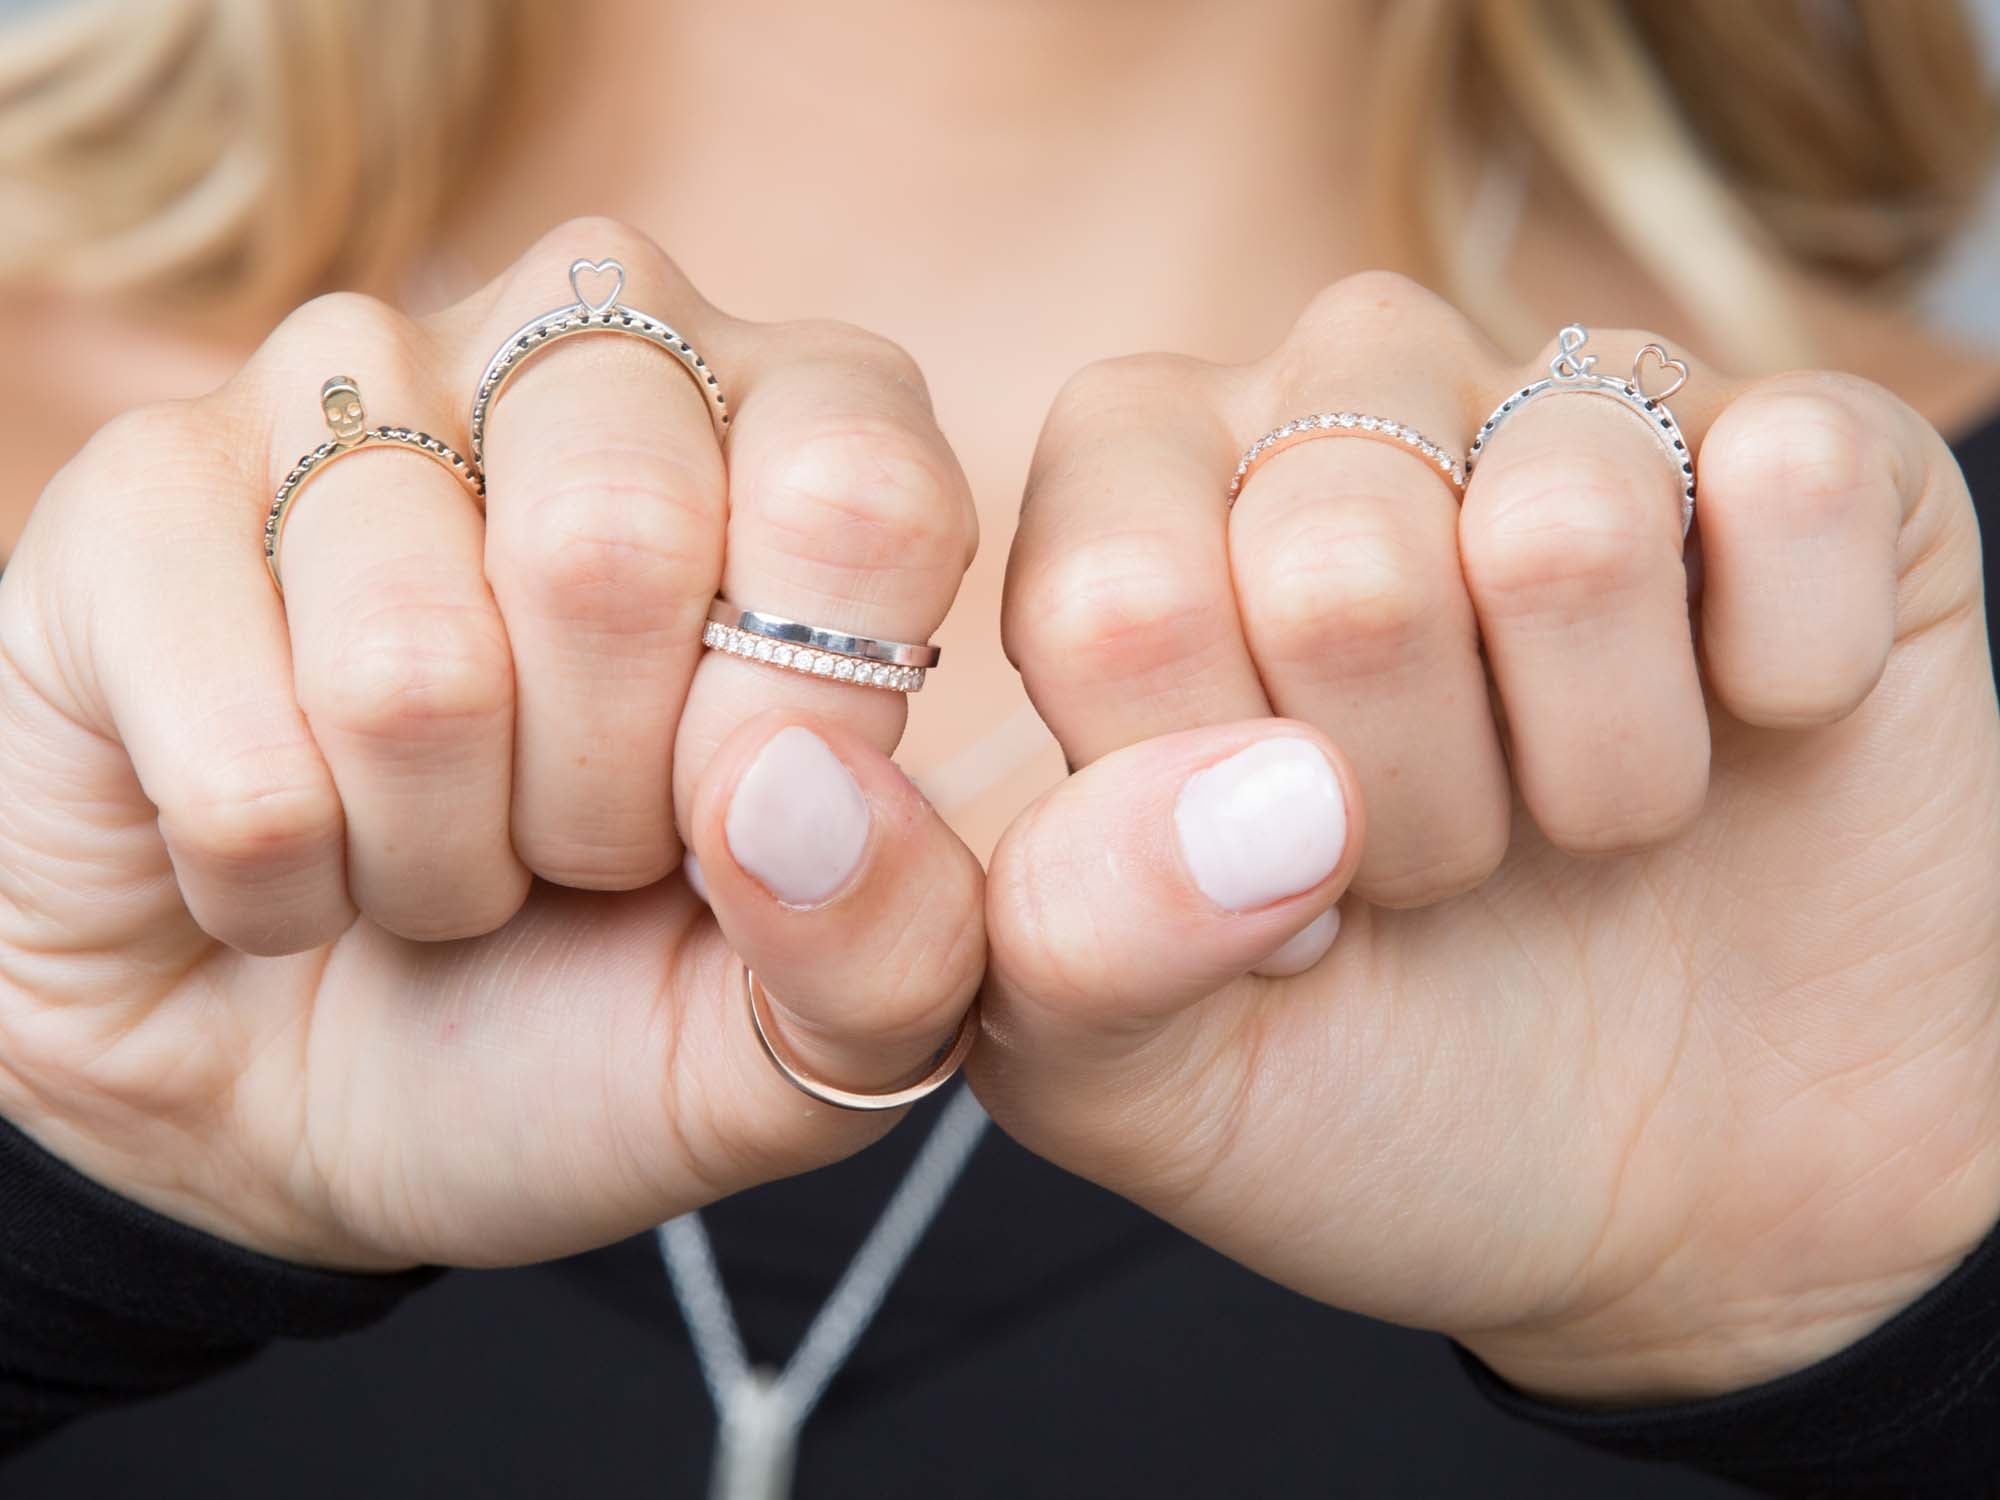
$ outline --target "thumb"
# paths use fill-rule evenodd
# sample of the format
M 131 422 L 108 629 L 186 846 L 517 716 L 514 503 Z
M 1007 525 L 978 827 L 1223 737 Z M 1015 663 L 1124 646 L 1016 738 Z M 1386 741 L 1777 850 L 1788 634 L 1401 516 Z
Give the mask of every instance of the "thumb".
M 887 755 L 850 731 L 776 711 L 749 720 L 718 749 L 695 794 L 690 834 L 691 881 L 710 904 L 728 946 L 752 968 L 769 997 L 775 1045 L 813 1077 L 855 1092 L 883 1092 L 910 1081 L 950 1042 L 977 990 L 985 965 L 981 871 L 975 859 Z M 747 1015 L 730 1015 L 737 1050 L 762 1051 Z M 800 1104 L 767 1058 L 757 1056 L 749 1072 L 788 1092 L 788 1106 Z
M 1357 867 L 1362 835 L 1361 803 L 1354 773 L 1330 741 L 1308 726 L 1285 720 L 1260 720 L 1160 737 L 1107 755 L 1074 775 L 1017 820 L 993 855 L 988 885 L 988 927 L 992 949 L 988 1030 L 1005 1028 L 1010 1045 L 1097 1033 L 1123 1038 L 1158 1026 L 1253 969 L 1276 974 L 1296 972 L 1318 959 L 1338 922 L 1336 902 Z

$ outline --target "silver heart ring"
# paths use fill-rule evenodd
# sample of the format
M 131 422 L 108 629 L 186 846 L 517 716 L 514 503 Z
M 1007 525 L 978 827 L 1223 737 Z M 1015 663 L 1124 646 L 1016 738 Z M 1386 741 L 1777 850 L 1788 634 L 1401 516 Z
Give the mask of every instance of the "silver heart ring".
M 574 302 L 537 317 L 510 335 L 486 366 L 476 389 L 470 420 L 470 447 L 474 467 L 480 475 L 483 494 L 484 446 L 490 410 L 513 374 L 540 349 L 565 338 L 587 333 L 617 333 L 641 338 L 672 354 L 701 391 L 719 442 L 726 436 L 730 421 L 728 402 L 713 368 L 680 332 L 663 321 L 621 303 L 626 271 L 619 261 L 578 259 L 568 269 Z M 584 278 L 609 278 L 609 289 L 595 298 L 585 289 Z
M 1468 483 L 1479 460 L 1495 433 L 1513 413 L 1546 394 L 1568 392 L 1598 395 L 1616 400 L 1644 421 L 1676 471 L 1682 497 L 1682 532 L 1685 539 L 1694 516 L 1696 489 L 1694 457 L 1666 400 L 1681 389 L 1690 374 L 1687 364 L 1656 343 L 1645 345 L 1635 357 L 1629 380 L 1595 374 L 1596 357 L 1582 353 L 1589 336 L 1584 326 L 1573 324 L 1560 330 L 1557 353 L 1549 364 L 1550 376 L 1516 390 L 1501 401 L 1480 429 L 1467 455 L 1465 466 Z M 1649 358 L 1671 379 L 1655 392 L 1644 385 Z

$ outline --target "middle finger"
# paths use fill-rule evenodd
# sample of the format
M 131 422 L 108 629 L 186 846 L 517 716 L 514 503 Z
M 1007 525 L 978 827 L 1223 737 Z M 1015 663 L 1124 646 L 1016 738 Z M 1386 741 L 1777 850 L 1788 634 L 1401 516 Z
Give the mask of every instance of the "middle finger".
M 1458 564 L 1458 494 L 1434 450 L 1462 462 L 1462 418 L 1456 393 L 1420 351 L 1444 351 L 1455 361 L 1478 357 L 1450 309 L 1415 287 L 1361 277 L 1327 295 L 1306 318 L 1268 381 L 1290 425 L 1304 418 L 1312 425 L 1251 471 L 1231 514 L 1230 551 L 1246 636 L 1276 711 L 1334 735 L 1354 765 L 1370 810 L 1371 834 L 1353 889 L 1372 903 L 1396 906 L 1427 904 L 1474 887 L 1496 868 L 1506 849 L 1510 804 L 1506 766 L 1489 706 L 1477 627 Z M 1351 368 L 1358 351 L 1373 351 L 1365 370 Z
M 675 733 L 698 654 L 701 621 L 722 569 L 725 470 L 703 387 L 673 353 L 627 333 L 594 330 L 549 341 L 526 359 L 487 411 L 483 430 L 489 490 L 486 565 L 516 660 L 518 705 L 512 819 L 514 846 L 537 875 L 563 885 L 594 889 L 638 889 L 670 873 L 681 857 L 668 781 Z M 675 328 L 706 353 L 718 318 L 665 256 L 640 234 L 605 220 L 564 225 L 527 254 L 510 277 L 474 351 L 482 361 L 508 329 L 570 300 L 566 271 L 576 259 L 616 259 L 628 279 L 617 304 Z M 575 294 L 604 301 L 618 285 L 609 271 L 576 282 Z

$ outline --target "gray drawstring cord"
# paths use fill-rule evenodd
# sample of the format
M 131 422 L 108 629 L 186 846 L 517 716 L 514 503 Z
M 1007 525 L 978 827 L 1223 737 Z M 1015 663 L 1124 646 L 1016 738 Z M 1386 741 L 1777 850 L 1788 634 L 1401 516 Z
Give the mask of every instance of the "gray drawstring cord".
M 852 1352 L 964 1170 L 987 1125 L 987 1115 L 963 1083 L 950 1098 L 884 1210 L 782 1371 L 751 1366 L 707 1231 L 697 1211 L 662 1224 L 657 1231 L 662 1258 L 718 1415 L 717 1440 L 709 1500 L 783 1500 L 790 1495 L 801 1429 Z

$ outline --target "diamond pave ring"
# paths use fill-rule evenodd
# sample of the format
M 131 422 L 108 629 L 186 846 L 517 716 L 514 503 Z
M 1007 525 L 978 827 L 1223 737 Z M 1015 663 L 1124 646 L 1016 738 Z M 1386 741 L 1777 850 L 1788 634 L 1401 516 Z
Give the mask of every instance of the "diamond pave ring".
M 921 690 L 927 669 L 936 666 L 942 652 L 935 646 L 902 643 L 826 630 L 766 612 L 743 609 L 719 597 L 711 607 L 703 635 L 704 647 L 773 666 L 834 681 L 909 693 Z

